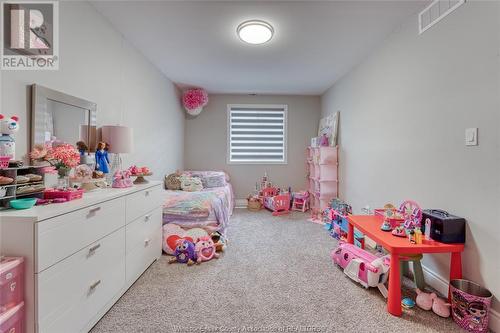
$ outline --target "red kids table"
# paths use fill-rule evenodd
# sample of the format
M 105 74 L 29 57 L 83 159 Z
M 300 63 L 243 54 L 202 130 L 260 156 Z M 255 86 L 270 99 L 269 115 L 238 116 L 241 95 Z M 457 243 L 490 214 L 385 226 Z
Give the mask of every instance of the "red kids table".
M 383 217 L 374 215 L 351 215 L 347 217 L 349 223 L 348 230 L 348 237 L 347 241 L 352 244 L 354 243 L 354 227 L 366 235 L 378 244 L 384 247 L 391 254 L 389 279 L 387 308 L 389 313 L 396 316 L 402 316 L 401 299 L 400 270 L 399 257 L 406 254 L 443 253 L 451 253 L 450 276 L 450 280 L 462 278 L 462 274 L 461 253 L 464 249 L 464 244 L 447 244 L 431 240 L 424 240 L 422 244 L 411 244 L 407 238 L 393 236 L 390 232 L 382 231 L 380 227 L 383 221 Z

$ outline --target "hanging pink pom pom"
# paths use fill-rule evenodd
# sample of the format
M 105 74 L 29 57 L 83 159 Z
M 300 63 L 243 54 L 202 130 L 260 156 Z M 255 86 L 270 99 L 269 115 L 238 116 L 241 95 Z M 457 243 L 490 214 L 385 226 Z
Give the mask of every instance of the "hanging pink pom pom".
M 189 89 L 184 92 L 182 98 L 183 105 L 189 115 L 197 115 L 201 112 L 203 107 L 207 105 L 208 101 L 208 94 L 204 89 L 200 89 L 196 88 L 197 89 Z

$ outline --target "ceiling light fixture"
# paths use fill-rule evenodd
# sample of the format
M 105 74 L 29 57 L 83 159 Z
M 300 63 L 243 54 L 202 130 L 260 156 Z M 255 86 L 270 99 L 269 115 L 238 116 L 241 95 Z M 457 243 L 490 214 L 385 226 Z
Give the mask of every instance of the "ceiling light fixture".
M 251 44 L 262 44 L 268 42 L 273 37 L 274 31 L 273 27 L 268 23 L 264 21 L 258 20 L 250 20 L 241 23 L 237 28 L 237 33 L 240 39 L 245 42 Z

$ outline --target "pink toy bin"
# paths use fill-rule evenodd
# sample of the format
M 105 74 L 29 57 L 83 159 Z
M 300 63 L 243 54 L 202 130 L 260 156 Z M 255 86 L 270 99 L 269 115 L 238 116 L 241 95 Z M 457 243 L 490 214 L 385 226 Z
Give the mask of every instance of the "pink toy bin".
M 3 257 L 0 261 L 0 314 L 22 302 L 24 298 L 24 259 L 21 257 Z
M 470 332 L 488 332 L 489 317 L 489 313 L 492 297 L 492 293 L 488 290 L 473 282 L 462 279 L 455 279 L 450 282 L 450 289 L 452 309 L 452 316 L 457 325 Z
M 16 306 L 7 311 L 0 315 L 0 333 L 24 333 L 24 301 Z

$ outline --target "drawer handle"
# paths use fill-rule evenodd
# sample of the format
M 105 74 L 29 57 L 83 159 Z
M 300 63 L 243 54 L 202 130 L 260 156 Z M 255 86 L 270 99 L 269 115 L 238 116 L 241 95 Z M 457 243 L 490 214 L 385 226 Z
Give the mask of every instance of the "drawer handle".
M 101 280 L 98 280 L 96 281 L 90 285 L 89 290 L 91 291 L 95 290 L 95 289 L 101 282 Z
M 90 209 L 88 215 L 91 216 L 89 215 L 93 215 L 102 209 L 101 208 L 100 206 L 98 207 L 97 207 Z
M 144 242 L 146 247 L 149 246 L 150 242 L 150 239 L 145 239 Z
M 100 248 L 101 244 L 99 244 L 101 243 L 97 244 L 89 248 L 89 256 L 94 254 L 97 249 Z
M 150 192 L 151 191 L 145 191 L 145 196 L 149 196 Z
M 152 214 L 149 214 L 144 217 L 145 222 L 146 222 L 150 221 Z

